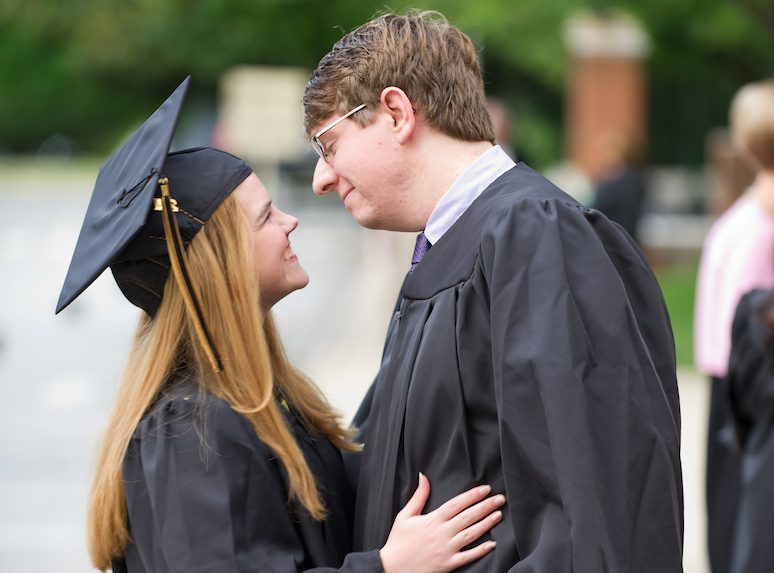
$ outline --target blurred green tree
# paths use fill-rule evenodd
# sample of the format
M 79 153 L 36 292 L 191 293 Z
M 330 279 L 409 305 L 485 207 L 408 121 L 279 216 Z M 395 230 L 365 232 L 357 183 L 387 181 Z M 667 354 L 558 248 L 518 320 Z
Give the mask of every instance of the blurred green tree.
M 34 152 L 50 134 L 66 134 L 85 152 L 104 152 L 126 129 L 137 122 L 187 74 L 194 75 L 194 92 L 212 99 L 219 74 L 236 64 L 287 65 L 311 68 L 340 36 L 384 7 L 376 0 L 196 0 L 87 0 L 53 1 L 1 0 L 0 5 L 0 151 Z M 653 53 L 649 62 L 651 159 L 660 163 L 698 164 L 702 161 L 704 133 L 715 125 L 724 124 L 731 94 L 744 82 L 774 74 L 774 6 L 770 0 L 619 0 L 615 5 L 639 16 L 653 38 Z M 514 113 L 521 148 L 539 166 L 562 158 L 562 125 L 564 76 L 567 64 L 562 37 L 564 20 L 575 9 L 604 9 L 614 4 L 603 0 L 480 0 L 427 0 L 421 7 L 440 10 L 481 45 L 487 91 L 504 99 Z M 389 4 L 398 11 L 417 4 L 402 0 Z

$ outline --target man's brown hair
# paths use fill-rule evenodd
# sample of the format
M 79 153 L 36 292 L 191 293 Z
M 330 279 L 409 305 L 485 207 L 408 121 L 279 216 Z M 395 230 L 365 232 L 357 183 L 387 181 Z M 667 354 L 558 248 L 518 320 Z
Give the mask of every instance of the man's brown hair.
M 486 108 L 482 76 L 475 46 L 469 37 L 452 25 L 437 11 L 411 11 L 404 15 L 387 14 L 377 17 L 344 36 L 319 63 L 308 82 L 303 99 L 305 129 L 308 136 L 333 114 L 342 114 L 363 103 L 369 107 L 351 117 L 361 125 L 368 125 L 373 119 L 372 109 L 379 101 L 382 90 L 390 85 L 401 88 L 428 125 L 449 136 L 466 141 L 495 141 L 492 125 Z

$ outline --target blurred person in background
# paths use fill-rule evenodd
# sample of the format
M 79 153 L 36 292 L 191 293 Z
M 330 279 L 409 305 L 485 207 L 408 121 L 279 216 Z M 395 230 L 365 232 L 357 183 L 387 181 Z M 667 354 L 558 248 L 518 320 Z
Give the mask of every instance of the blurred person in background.
M 102 166 L 57 308 L 63 310 L 109 266 L 125 298 L 143 310 L 126 369 L 98 456 L 88 516 L 89 551 L 97 569 L 131 573 L 198 572 L 417 572 L 440 573 L 450 571 L 493 550 L 493 542 L 470 545 L 500 519 L 501 495 L 485 499 L 490 488 L 482 485 L 456 497 L 432 513 L 420 515 L 430 488 L 427 478 L 420 476 L 418 489 L 398 515 L 387 542 L 376 551 L 351 553 L 353 494 L 347 480 L 340 452 L 359 449 L 323 395 L 286 357 L 270 311 L 275 303 L 309 282 L 291 247 L 289 238 L 299 221 L 275 207 L 259 178 L 243 160 L 210 147 L 167 153 L 189 80 L 185 81 L 146 123 Z
M 740 453 L 740 475 L 738 505 L 734 521 L 729 566 L 730 573 L 770 573 L 774 567 L 774 544 L 770 538 L 774 529 L 774 290 L 756 290 L 743 296 L 737 308 L 731 333 L 731 349 L 727 377 L 730 419 L 724 433 L 729 446 Z
M 754 288 L 774 288 L 774 166 L 774 79 L 747 84 L 734 97 L 730 110 L 730 127 L 734 142 L 756 165 L 758 172 L 751 186 L 717 220 L 709 230 L 703 246 L 697 282 L 694 336 L 696 366 L 709 377 L 712 384 L 708 428 L 706 487 L 709 556 L 712 573 L 724 573 L 729 571 L 731 545 L 734 538 L 733 526 L 737 509 L 739 485 L 739 456 L 723 439 L 721 429 L 729 415 L 727 375 L 733 314 L 742 294 Z
M 517 159 L 516 152 L 512 144 L 511 136 L 510 115 L 506 106 L 501 100 L 494 98 L 487 98 L 486 102 L 486 106 L 492 125 L 496 144 L 499 145 L 504 152 L 515 161 L 524 160 L 521 156 Z
M 312 73 L 303 98 L 306 132 L 319 156 L 313 180 L 315 194 L 337 193 L 355 220 L 365 228 L 421 232 L 388 329 L 381 367 L 355 418 L 365 444 L 362 458 L 348 459 L 357 483 L 354 548 L 367 551 L 383 544 L 396 513 L 416 486 L 416 472 L 422 467 L 434 485 L 428 506 L 437 507 L 448 493 L 484 480 L 509 498 L 503 521 L 490 531 L 498 549 L 464 568 L 469 572 L 526 573 L 673 572 L 682 571 L 683 515 L 679 405 L 673 340 L 668 315 L 655 277 L 633 240 L 601 213 L 583 207 L 522 162 L 517 164 L 497 145 L 486 105 L 477 51 L 471 39 L 436 12 L 411 12 L 405 15 L 385 15 L 369 21 L 337 42 Z
M 623 227 L 633 239 L 638 240 L 638 226 L 643 215 L 646 196 L 646 184 L 643 163 L 642 147 L 636 137 L 622 134 L 607 137 L 604 144 L 605 163 L 607 167 L 597 182 L 594 200 L 592 206 Z

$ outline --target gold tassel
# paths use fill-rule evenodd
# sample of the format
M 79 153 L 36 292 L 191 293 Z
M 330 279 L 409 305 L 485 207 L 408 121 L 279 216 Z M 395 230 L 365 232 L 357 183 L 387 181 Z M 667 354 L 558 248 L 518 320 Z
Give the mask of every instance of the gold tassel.
M 194 324 L 194 329 L 202 347 L 210 362 L 214 372 L 222 372 L 222 364 L 206 327 L 202 313 L 191 284 L 186 254 L 177 222 L 173 214 L 173 200 L 170 195 L 168 178 L 164 177 L 159 180 L 162 196 L 162 214 L 166 243 L 173 273 L 184 300 L 189 316 Z

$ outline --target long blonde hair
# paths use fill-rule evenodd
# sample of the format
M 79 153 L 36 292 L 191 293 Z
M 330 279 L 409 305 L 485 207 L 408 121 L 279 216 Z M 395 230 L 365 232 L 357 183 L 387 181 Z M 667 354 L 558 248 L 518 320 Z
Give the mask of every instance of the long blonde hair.
M 325 510 L 315 480 L 287 423 L 274 398 L 278 390 L 290 401 L 308 427 L 324 436 L 339 448 L 352 451 L 358 448 L 352 441 L 352 431 L 342 428 L 340 419 L 317 388 L 288 361 L 271 316 L 262 316 L 244 214 L 234 195 L 226 199 L 194 238 L 188 251 L 191 279 L 202 306 L 204 317 L 224 365 L 222 374 L 212 372 L 186 313 L 184 302 L 173 277 L 167 280 L 161 304 L 154 318 L 142 313 L 115 404 L 98 454 L 88 512 L 88 540 L 90 556 L 95 568 L 107 570 L 113 558 L 122 556 L 130 539 L 125 495 L 122 478 L 122 465 L 132 434 L 143 416 L 162 391 L 171 373 L 182 358 L 203 390 L 225 400 L 237 412 L 249 419 L 259 437 L 280 459 L 289 476 L 289 497 L 298 499 L 314 519 L 325 518 Z

